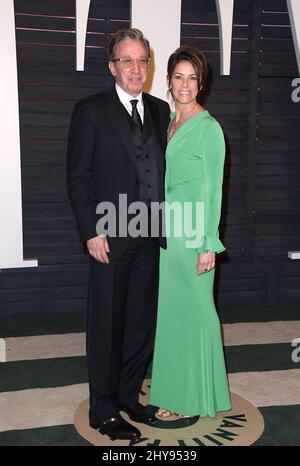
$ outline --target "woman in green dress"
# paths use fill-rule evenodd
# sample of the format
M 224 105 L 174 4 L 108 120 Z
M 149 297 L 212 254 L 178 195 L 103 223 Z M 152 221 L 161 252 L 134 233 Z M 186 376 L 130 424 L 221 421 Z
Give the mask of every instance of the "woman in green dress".
M 178 216 L 174 222 L 174 214 L 167 233 L 167 250 L 161 250 L 158 315 L 150 397 L 150 404 L 160 408 L 155 415 L 163 419 L 175 414 L 181 417 L 200 416 L 215 416 L 218 411 L 226 411 L 231 409 L 231 405 L 224 359 L 219 320 L 215 308 L 213 296 L 213 286 L 215 270 L 215 255 L 225 250 L 219 239 L 218 228 L 220 218 L 225 147 L 223 133 L 219 124 L 200 103 L 199 95 L 207 75 L 207 63 L 205 57 L 199 50 L 189 46 L 181 46 L 171 55 L 168 62 L 168 84 L 175 103 L 175 112 L 172 116 L 168 132 L 168 145 L 166 155 L 166 183 L 165 187 L 166 207 L 176 203 L 182 207 L 181 212 L 185 213 L 185 206 L 191 206 L 189 216 L 182 215 L 179 223 L 185 223 L 182 234 L 178 234 Z M 192 227 L 186 228 L 187 217 L 197 227 L 195 240 L 190 242 Z M 204 214 L 199 222 L 199 213 L 202 209 L 196 207 L 203 206 Z

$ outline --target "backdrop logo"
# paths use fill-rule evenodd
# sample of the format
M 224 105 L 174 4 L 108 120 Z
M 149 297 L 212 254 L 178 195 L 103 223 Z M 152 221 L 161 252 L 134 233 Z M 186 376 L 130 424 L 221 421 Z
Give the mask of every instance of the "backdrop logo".
M 234 0 L 215 0 L 217 10 L 220 39 L 221 60 L 221 74 L 226 75 L 230 75 L 230 68 L 232 44 L 232 30 L 234 6 Z M 76 13 L 77 67 L 77 71 L 84 71 L 85 42 L 89 9 L 91 0 L 76 0 Z M 300 75 L 300 4 L 299 0 L 286 0 L 291 26 L 299 73 Z M 146 23 L 157 24 L 158 9 L 154 5 L 151 9 L 147 8 L 150 0 L 132 0 L 132 16 L 134 16 L 135 3 L 138 2 L 141 9 L 141 3 L 144 3 L 147 14 Z M 173 0 L 164 0 L 164 5 L 171 13 L 173 6 Z M 141 17 L 140 24 L 136 26 L 143 30 L 143 17 Z M 148 17 L 151 13 L 151 18 Z M 157 34 L 157 29 L 154 33 Z
M 1 214 L 0 247 L 0 268 L 30 267 L 39 265 L 36 260 L 24 261 L 23 256 L 22 198 L 21 193 L 20 138 L 19 126 L 18 83 L 16 52 L 14 0 L 0 0 L 0 27 L 3 40 L 0 43 L 1 74 L 0 79 L 0 99 L 1 103 L 0 124 L 0 210 Z M 232 23 L 234 6 L 239 0 L 215 0 L 218 14 L 221 48 L 221 74 L 229 74 L 232 43 Z M 76 68 L 79 72 L 84 70 L 85 44 L 89 9 L 91 0 L 74 0 L 76 5 L 76 45 L 77 63 Z M 300 75 L 300 0 L 286 0 L 293 37 L 299 73 Z M 147 20 L 156 25 L 158 9 L 154 8 L 149 0 L 132 0 L 132 17 L 137 3 L 142 4 L 148 14 L 141 17 L 141 23 L 139 27 L 143 29 L 143 17 L 147 16 Z M 164 6 L 171 14 L 173 6 L 173 0 L 152 0 Z M 296 88 L 291 95 L 294 102 L 299 102 L 299 83 L 294 81 Z M 162 81 L 162 76 L 155 75 L 155 79 Z M 163 56 L 159 59 L 167 62 L 167 56 Z M 152 28 L 153 34 L 158 34 L 157 30 Z M 152 8 L 147 8 L 150 2 Z M 178 23 L 180 19 L 178 15 Z
M 0 28 L 1 32 L 0 51 L 1 68 L 0 81 L 0 103 L 1 107 L 0 118 L 0 209 L 1 217 L 0 240 L 0 268 L 11 268 L 36 266 L 38 261 L 23 261 L 23 238 L 22 215 L 20 149 L 20 131 L 18 95 L 18 80 L 17 71 L 14 0 L 0 0 Z

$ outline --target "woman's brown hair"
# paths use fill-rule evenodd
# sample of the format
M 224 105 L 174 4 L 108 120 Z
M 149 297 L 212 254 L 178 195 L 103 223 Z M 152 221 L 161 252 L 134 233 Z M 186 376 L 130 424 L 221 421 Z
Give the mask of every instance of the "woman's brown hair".
M 197 76 L 198 90 L 197 100 L 200 104 L 200 91 L 204 84 L 207 77 L 208 71 L 208 66 L 206 58 L 204 54 L 198 49 L 194 47 L 190 46 L 181 46 L 174 51 L 169 58 L 167 70 L 169 87 L 171 79 L 177 64 L 182 61 L 187 61 L 191 63 L 195 70 Z

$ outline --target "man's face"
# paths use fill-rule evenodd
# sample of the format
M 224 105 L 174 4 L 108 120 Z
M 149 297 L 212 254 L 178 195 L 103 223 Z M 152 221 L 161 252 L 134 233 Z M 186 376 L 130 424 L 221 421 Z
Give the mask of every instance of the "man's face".
M 147 78 L 148 71 L 148 67 L 139 64 L 138 60 L 147 58 L 147 53 L 144 45 L 141 41 L 128 39 L 120 41 L 118 44 L 115 51 L 115 58 L 130 58 L 134 62 L 129 66 L 119 61 L 109 61 L 109 68 L 117 83 L 124 91 L 134 97 L 135 97 L 140 93 Z

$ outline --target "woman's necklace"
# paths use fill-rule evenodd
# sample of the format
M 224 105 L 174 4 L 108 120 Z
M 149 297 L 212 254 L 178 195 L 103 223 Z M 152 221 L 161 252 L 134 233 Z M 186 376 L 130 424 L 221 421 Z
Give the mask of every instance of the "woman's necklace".
M 172 122 L 172 123 L 169 128 L 168 135 L 168 141 L 170 141 L 176 130 L 177 125 Z
M 195 109 L 195 107 L 194 107 L 191 112 L 189 112 L 188 116 L 183 119 L 182 121 L 178 120 L 177 124 L 175 120 L 175 118 L 171 123 L 168 132 L 168 143 L 179 128 L 181 126 L 192 116 Z

